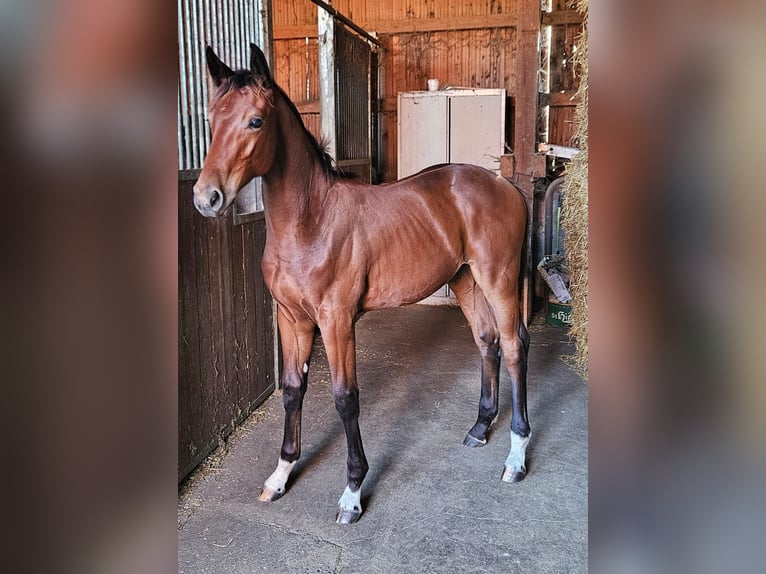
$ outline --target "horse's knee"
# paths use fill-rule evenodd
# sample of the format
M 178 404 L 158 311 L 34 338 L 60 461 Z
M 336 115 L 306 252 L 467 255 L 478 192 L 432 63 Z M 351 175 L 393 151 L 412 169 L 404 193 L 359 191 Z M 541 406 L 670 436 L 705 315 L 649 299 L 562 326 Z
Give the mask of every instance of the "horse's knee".
M 342 387 L 343 388 L 333 388 L 332 393 L 336 409 L 342 418 L 358 416 L 359 412 L 359 393 L 357 388 L 350 389 Z
M 527 353 L 527 349 L 521 337 L 513 337 L 510 341 L 504 342 L 503 347 L 504 360 L 509 368 L 514 368 L 526 366 Z
M 495 359 L 495 357 L 499 357 L 500 345 L 500 338 L 498 333 L 493 329 L 481 329 L 476 334 L 476 343 L 483 357 Z
M 283 405 L 286 411 L 293 411 L 300 410 L 305 392 L 305 381 L 300 377 L 286 376 L 283 381 Z

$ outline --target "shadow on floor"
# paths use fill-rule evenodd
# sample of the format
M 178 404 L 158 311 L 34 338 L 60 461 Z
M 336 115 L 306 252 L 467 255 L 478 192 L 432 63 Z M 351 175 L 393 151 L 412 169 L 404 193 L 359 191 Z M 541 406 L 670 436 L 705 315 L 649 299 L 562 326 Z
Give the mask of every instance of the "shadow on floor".
M 463 437 L 475 420 L 478 408 L 480 363 L 467 323 L 458 309 L 416 306 L 367 314 L 357 325 L 357 365 L 361 405 L 360 425 L 370 470 L 363 486 L 364 515 L 356 525 L 342 527 L 333 523 L 338 499 L 345 485 L 346 442 L 330 393 L 329 371 L 321 340 L 316 345 L 304 407 L 302 455 L 283 498 L 270 505 L 256 502 L 263 482 L 276 465 L 282 438 L 283 413 L 278 392 L 259 409 L 259 423 L 238 438 L 218 469 L 197 480 L 179 505 L 179 571 L 184 573 L 323 572 L 585 572 L 587 568 L 587 387 L 559 358 L 573 350 L 564 329 L 533 325 L 528 377 L 530 422 L 534 431 L 529 451 L 528 478 L 514 486 L 499 481 L 509 446 L 510 390 L 506 372 L 501 378 L 500 413 L 486 446 L 474 450 L 462 446 Z

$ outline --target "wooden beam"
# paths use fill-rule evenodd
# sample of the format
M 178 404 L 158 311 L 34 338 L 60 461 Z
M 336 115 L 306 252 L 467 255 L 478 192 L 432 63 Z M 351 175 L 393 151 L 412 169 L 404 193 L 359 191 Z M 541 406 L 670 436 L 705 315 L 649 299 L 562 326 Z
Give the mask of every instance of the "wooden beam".
M 448 18 L 432 18 L 390 21 L 373 21 L 362 24 L 366 29 L 383 34 L 398 34 L 440 31 L 448 31 L 516 27 L 518 19 L 514 14 L 496 14 L 494 15 L 464 16 Z
M 300 114 L 320 114 L 320 104 L 319 100 L 308 100 L 310 101 L 295 102 L 295 105 Z
M 316 25 L 303 25 L 305 26 L 275 27 L 273 30 L 273 36 L 274 40 L 285 40 L 307 38 L 317 38 L 318 34 Z
M 517 16 L 513 14 L 496 14 L 492 15 L 464 16 L 449 18 L 428 18 L 392 21 L 385 20 L 362 22 L 358 25 L 365 30 L 380 34 L 389 35 L 443 31 L 452 31 L 478 29 L 488 29 L 516 27 L 518 20 Z M 282 40 L 310 37 L 317 37 L 317 30 L 315 25 L 274 28 L 274 39 Z
M 539 43 L 541 25 L 540 0 L 518 0 L 517 7 L 518 20 L 516 36 L 516 70 L 514 90 L 514 131 L 513 154 L 515 159 L 514 182 L 522 192 L 526 200 L 531 225 L 534 220 L 534 177 L 540 166 L 540 160 L 536 157 L 536 148 L 538 109 L 538 70 L 540 58 Z M 524 322 L 528 324 L 532 311 L 533 283 L 535 270 L 532 258 L 532 233 L 528 233 L 525 248 L 525 256 L 526 264 L 523 270 L 522 295 L 522 314 Z
M 532 166 L 536 145 L 538 110 L 538 82 L 540 18 L 539 3 L 535 0 L 520 0 L 518 7 L 519 15 L 519 29 L 516 35 L 516 55 L 517 67 L 514 94 L 515 99 L 514 144 L 513 152 L 516 159 L 515 173 L 531 176 L 533 172 Z
M 549 25 L 559 25 L 578 24 L 582 24 L 583 20 L 583 15 L 576 10 L 562 10 L 564 11 L 548 12 L 544 12 L 542 15 L 542 25 L 546 26 Z

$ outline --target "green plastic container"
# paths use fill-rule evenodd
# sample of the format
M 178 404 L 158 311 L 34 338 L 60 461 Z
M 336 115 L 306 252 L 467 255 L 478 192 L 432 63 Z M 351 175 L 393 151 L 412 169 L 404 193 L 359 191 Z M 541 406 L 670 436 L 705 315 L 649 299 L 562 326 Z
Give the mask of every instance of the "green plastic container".
M 550 301 L 549 300 L 546 315 L 546 324 L 554 326 L 568 327 L 571 326 L 571 320 L 572 306 L 568 304 L 555 303 Z

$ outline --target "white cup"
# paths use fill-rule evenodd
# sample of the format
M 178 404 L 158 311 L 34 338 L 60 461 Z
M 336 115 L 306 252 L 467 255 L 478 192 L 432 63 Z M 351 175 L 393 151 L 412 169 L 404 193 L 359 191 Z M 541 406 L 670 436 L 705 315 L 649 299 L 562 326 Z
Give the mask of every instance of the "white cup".
M 429 79 L 427 80 L 428 90 L 431 91 L 438 91 L 439 87 L 439 83 L 440 83 L 438 79 Z

